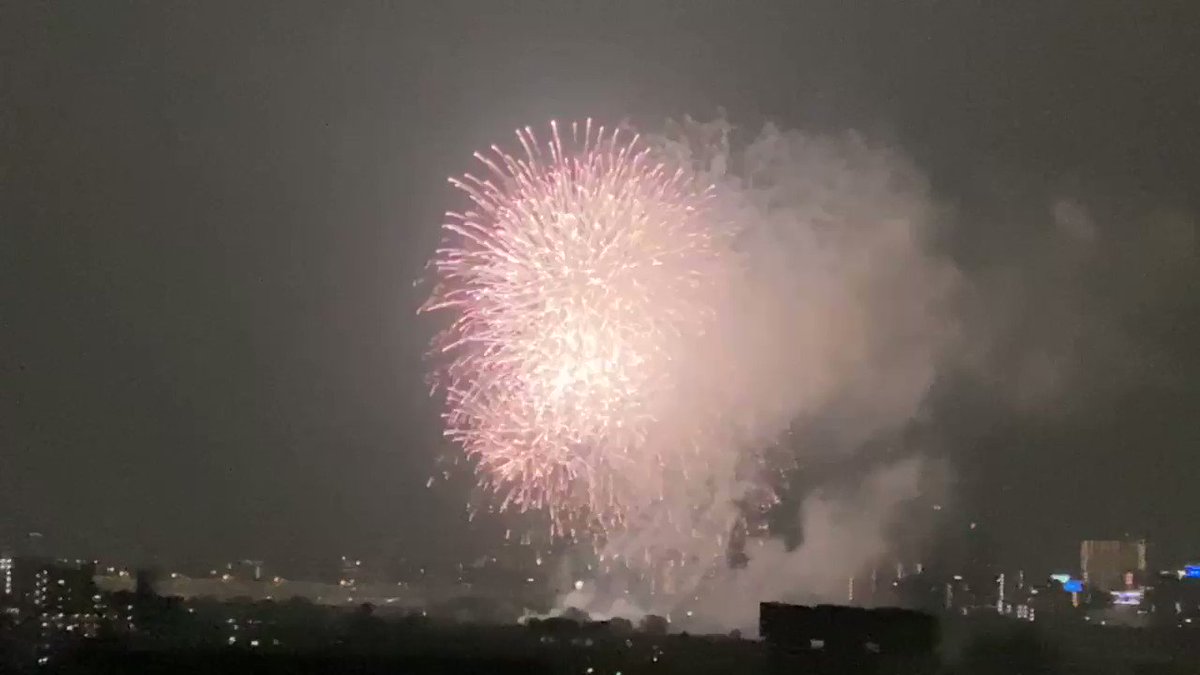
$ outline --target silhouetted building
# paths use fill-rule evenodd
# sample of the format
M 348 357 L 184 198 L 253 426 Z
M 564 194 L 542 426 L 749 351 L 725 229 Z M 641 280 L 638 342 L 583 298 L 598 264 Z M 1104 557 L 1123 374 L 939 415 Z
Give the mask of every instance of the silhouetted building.
M 1200 625 L 1200 576 L 1193 577 L 1177 572 L 1167 572 L 1159 575 L 1147 593 L 1148 604 L 1153 615 L 1154 622 L 1164 624 Z
M 933 616 L 919 612 L 894 608 L 866 609 L 855 607 L 820 605 L 814 607 L 765 602 L 760 604 L 760 634 L 773 650 L 785 652 L 825 651 L 837 654 L 865 653 L 932 656 L 939 640 L 938 622 Z
M 35 605 L 44 622 L 48 621 L 54 623 L 60 628 L 66 629 L 78 619 L 95 614 L 95 606 L 100 598 L 94 582 L 95 564 L 90 562 L 79 562 L 58 561 L 41 566 L 37 574 L 38 582 L 35 591 Z
M 6 597 L 8 605 L 19 609 L 24 613 L 29 612 L 38 605 L 41 572 L 50 562 L 37 558 L 18 556 L 9 560 L 5 577 L 6 585 L 10 590 Z
M 10 590 L 5 597 L 6 614 L 19 626 L 26 645 L 30 651 L 27 656 L 44 665 L 49 654 L 57 650 L 60 645 L 71 642 L 81 637 L 95 637 L 98 633 L 102 618 L 101 596 L 94 582 L 95 563 L 82 561 L 50 560 L 17 556 L 13 558 L 6 558 L 5 581 Z
M 1029 613 L 1030 609 L 1033 613 L 1022 618 L 1027 618 L 1031 620 L 1050 620 L 1076 618 L 1080 616 L 1081 610 L 1078 604 L 1078 597 L 1066 588 L 1062 582 L 1051 578 L 1047 583 L 1027 587 L 1023 601 Z
M 933 613 L 941 612 L 951 608 L 946 600 L 949 592 L 951 602 L 953 589 L 946 590 L 947 583 L 942 580 L 922 571 L 899 578 L 893 582 L 894 594 L 896 603 L 903 607 Z
M 1131 585 L 1126 575 L 1132 572 L 1134 584 L 1144 579 L 1146 568 L 1146 551 L 1147 545 L 1145 540 L 1086 540 L 1081 543 L 1080 567 L 1084 584 L 1093 590 L 1108 591 L 1124 590 Z

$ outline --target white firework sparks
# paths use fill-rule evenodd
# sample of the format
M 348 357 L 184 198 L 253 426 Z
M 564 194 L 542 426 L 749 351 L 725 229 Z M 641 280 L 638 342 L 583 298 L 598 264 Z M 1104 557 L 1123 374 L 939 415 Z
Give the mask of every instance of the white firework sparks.
M 685 171 L 660 163 L 635 134 L 571 124 L 569 139 L 552 123 L 550 141 L 541 143 L 529 128 L 516 132 L 524 153 L 514 157 L 493 145 L 491 154 L 475 154 L 488 171 L 482 178 L 468 174 L 450 181 L 474 203 L 469 211 L 447 214 L 447 240 L 431 262 L 439 284 L 421 311 L 448 311 L 454 321 L 435 343 L 441 366 L 435 380 L 447 393 L 446 432 L 474 459 L 482 484 L 496 491 L 502 508 L 548 511 L 557 534 L 580 529 L 606 531 L 624 524 L 632 504 L 655 498 L 690 458 L 685 443 L 669 449 L 647 442 L 658 412 L 677 387 L 675 355 L 683 341 L 703 332 L 712 319 L 715 273 L 727 252 L 727 242 L 709 220 L 710 189 Z

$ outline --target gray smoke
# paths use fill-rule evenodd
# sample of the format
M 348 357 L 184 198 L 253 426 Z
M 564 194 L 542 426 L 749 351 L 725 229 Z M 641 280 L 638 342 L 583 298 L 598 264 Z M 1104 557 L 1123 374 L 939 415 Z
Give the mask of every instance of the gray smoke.
M 727 281 L 714 327 L 679 359 L 681 387 L 673 410 L 664 411 L 662 444 L 683 439 L 698 424 L 709 425 L 703 464 L 673 499 L 678 506 L 670 527 L 652 520 L 611 537 L 603 553 L 611 559 L 654 548 L 676 554 L 653 570 L 659 591 L 646 597 L 588 586 L 563 600 L 602 613 L 628 614 L 639 608 L 679 616 L 686 605 L 692 627 L 754 631 L 758 601 L 847 602 L 849 577 L 888 567 L 897 557 L 896 526 L 904 522 L 907 537 L 920 536 L 922 520 L 909 506 L 917 499 L 946 503 L 950 471 L 938 452 L 940 418 L 930 422 L 931 393 L 941 380 L 969 381 L 996 407 L 1018 416 L 1059 414 L 1080 403 L 1079 390 L 1088 392 L 1086 406 L 1148 383 L 1178 377 L 1137 320 L 1176 305 L 1198 258 L 1195 220 L 1172 211 L 1098 216 L 1085 199 L 1059 195 L 1007 227 L 964 227 L 963 216 L 937 204 L 921 171 L 896 148 L 853 133 L 831 136 L 767 127 L 744 144 L 725 120 L 703 123 L 686 120 L 655 141 L 665 154 L 717 187 L 718 226 L 732 227 L 738 264 Z M 745 496 L 784 473 L 803 483 L 828 463 L 837 467 L 806 486 L 782 485 L 800 541 L 790 550 L 779 533 L 751 536 L 744 569 L 728 569 L 723 556 L 732 526 L 744 512 Z M 990 238 L 958 246 L 973 252 L 968 275 L 950 258 L 951 241 L 978 232 Z M 690 529 L 678 527 L 681 511 L 688 514 Z M 933 432 L 908 434 L 925 423 Z
M 952 312 L 960 278 L 954 266 L 929 245 L 935 212 L 923 175 L 898 152 L 853 134 L 833 138 L 768 127 L 741 148 L 731 141 L 732 128 L 722 119 L 705 125 L 688 120 L 655 142 L 668 157 L 717 187 L 714 226 L 732 231 L 732 257 L 712 328 L 678 356 L 678 395 L 660 414 L 654 443 L 698 445 L 694 473 L 673 484 L 647 517 L 610 536 L 602 556 L 620 561 L 643 555 L 648 563 L 652 594 L 634 595 L 647 610 L 667 614 L 690 607 L 692 625 L 753 631 L 758 601 L 771 599 L 844 600 L 848 577 L 887 558 L 889 528 L 903 505 L 926 487 L 926 464 L 914 451 L 863 464 L 837 488 L 808 495 L 794 515 L 803 533 L 802 545 L 789 551 L 780 539 L 751 536 L 746 567 L 734 570 L 725 565 L 729 533 L 751 497 L 789 471 L 804 476 L 806 466 L 827 457 L 854 456 L 866 447 L 894 441 L 919 411 L 960 331 Z M 630 597 L 620 585 L 603 593 L 590 585 L 561 600 L 605 616 Z
M 745 568 L 731 571 L 703 591 L 695 611 L 695 623 L 701 630 L 725 630 L 737 628 L 748 634 L 756 634 L 759 601 L 769 601 L 850 603 L 850 578 L 888 557 L 890 548 L 889 529 L 897 516 L 897 509 L 919 494 L 922 473 L 927 469 L 920 458 L 911 458 L 873 468 L 847 493 L 837 494 L 815 493 L 805 499 L 798 514 L 805 534 L 804 543 L 789 551 L 779 538 L 761 540 L 749 550 L 749 562 Z M 867 588 L 867 578 L 859 575 L 860 595 Z M 884 574 L 883 584 L 891 578 Z

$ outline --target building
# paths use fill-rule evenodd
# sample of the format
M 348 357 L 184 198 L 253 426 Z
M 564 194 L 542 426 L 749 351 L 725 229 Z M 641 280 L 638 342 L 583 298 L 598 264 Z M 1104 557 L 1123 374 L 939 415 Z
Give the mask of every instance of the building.
M 10 555 L 4 554 L 0 554 L 0 604 L 7 604 L 8 600 L 13 594 L 14 587 L 13 582 L 13 559 Z
M 5 572 L 5 584 L 9 591 L 5 597 L 5 604 L 9 607 L 21 610 L 22 613 L 30 612 L 37 607 L 38 599 L 38 590 L 41 578 L 41 573 L 49 561 L 38 558 L 16 556 L 8 559 Z
M 763 601 L 759 607 L 759 633 L 773 654 L 799 654 L 818 650 L 835 656 L 862 655 L 866 654 L 933 656 L 939 641 L 939 625 L 935 616 L 913 611 L 893 608 L 867 609 L 845 606 L 821 605 L 813 607 Z
M 91 611 L 98 591 L 94 582 L 95 564 L 89 561 L 49 560 L 17 557 L 0 559 L 0 570 L 3 574 L 3 584 L 6 591 L 6 604 L 20 610 L 22 614 L 40 615 L 79 614 Z
M 1073 584 L 1068 578 L 1064 582 L 1061 577 L 1047 579 L 1044 584 L 1026 586 L 1018 598 L 1018 604 L 1024 606 L 1024 616 L 1017 616 L 1029 620 L 1058 620 L 1079 618 L 1082 614 L 1079 599 L 1079 591 L 1071 590 L 1082 585 L 1076 580 Z
M 95 563 L 88 561 L 70 561 L 18 556 L 0 558 L 0 590 L 6 590 L 0 605 L 22 640 L 32 650 L 29 657 L 44 665 L 51 654 L 82 637 L 94 637 L 99 633 L 103 612 L 103 598 L 95 583 Z
M 1092 591 L 1120 591 L 1140 582 L 1146 577 L 1146 540 L 1086 540 L 1081 542 L 1080 567 L 1084 584 Z
M 1189 565 L 1183 570 L 1160 573 L 1149 590 L 1148 599 L 1155 623 L 1164 625 L 1193 626 L 1200 628 L 1200 565 Z
M 99 618 L 96 607 L 101 598 L 95 584 L 95 563 L 81 561 L 57 561 L 40 566 L 36 574 L 33 608 L 41 620 L 43 629 L 94 635 Z

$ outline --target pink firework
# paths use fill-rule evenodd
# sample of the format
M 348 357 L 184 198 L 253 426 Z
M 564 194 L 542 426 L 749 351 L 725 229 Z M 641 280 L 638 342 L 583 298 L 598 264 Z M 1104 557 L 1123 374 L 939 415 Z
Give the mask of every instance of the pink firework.
M 495 492 L 500 508 L 548 512 L 556 532 L 618 528 L 629 517 L 631 504 L 653 500 L 685 457 L 652 441 L 658 414 L 671 399 L 679 381 L 677 350 L 711 321 L 711 269 L 726 247 L 709 222 L 710 189 L 684 170 L 667 167 L 635 135 L 598 126 L 571 124 L 569 138 L 552 122 L 550 141 L 540 142 L 528 127 L 516 134 L 523 151 L 514 157 L 493 145 L 490 154 L 475 153 L 488 172 L 450 180 L 473 203 L 469 211 L 447 214 L 446 241 L 430 262 L 438 284 L 421 311 L 447 312 L 453 323 L 434 341 L 435 383 L 446 395 L 445 432 L 473 459 L 482 484 Z

